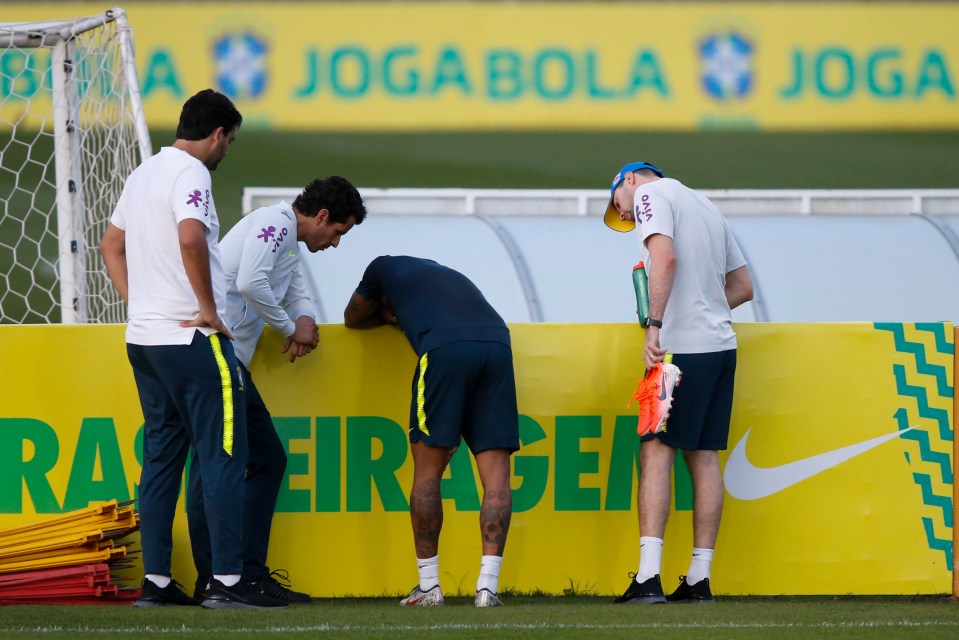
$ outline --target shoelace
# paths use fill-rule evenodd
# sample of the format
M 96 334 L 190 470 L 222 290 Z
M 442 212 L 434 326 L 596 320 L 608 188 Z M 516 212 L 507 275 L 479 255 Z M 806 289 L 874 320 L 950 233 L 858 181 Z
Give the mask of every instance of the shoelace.
M 284 569 L 276 569 L 271 572 L 268 577 L 281 586 L 289 590 L 292 587 L 288 571 Z
M 290 590 L 279 583 L 271 576 L 269 576 L 256 583 L 256 589 L 261 593 L 270 597 L 278 599 L 284 599 L 286 595 Z
M 281 569 L 277 569 L 255 583 L 255 588 L 261 593 L 270 597 L 278 599 L 285 599 L 292 591 L 288 571 Z
M 656 385 L 648 385 L 644 384 L 644 380 L 640 380 L 636 390 L 627 405 L 627 408 L 631 406 L 633 401 L 636 400 L 641 408 L 644 403 L 654 399 L 659 396 L 656 389 Z
M 662 377 L 662 366 L 657 363 L 654 367 L 646 371 L 643 378 L 638 381 L 637 388 L 632 397 L 627 404 L 627 408 L 631 406 L 635 399 L 639 404 L 641 408 L 644 401 L 651 400 L 655 400 L 659 394 L 660 381 Z
M 181 597 L 191 601 L 193 599 L 187 594 L 183 585 L 174 579 L 171 578 L 171 580 L 167 587 L 161 588 L 151 581 L 149 582 L 154 585 L 159 592 L 164 593 L 168 593 L 172 591 L 175 597 Z

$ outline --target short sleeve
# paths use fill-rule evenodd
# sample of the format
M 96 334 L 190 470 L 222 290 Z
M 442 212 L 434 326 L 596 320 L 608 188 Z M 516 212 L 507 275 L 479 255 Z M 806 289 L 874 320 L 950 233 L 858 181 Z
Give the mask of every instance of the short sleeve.
M 121 230 L 126 230 L 126 222 L 128 195 L 127 186 L 125 185 L 118 200 L 110 219 L 110 223 Z
M 382 296 L 382 278 L 381 273 L 384 266 L 385 256 L 380 256 L 372 261 L 368 266 L 356 290 L 365 300 L 378 299 Z
M 186 219 L 197 219 L 203 222 L 207 227 L 211 227 L 210 211 L 212 207 L 212 189 L 210 173 L 205 167 L 198 163 L 187 167 L 177 178 L 174 185 L 173 208 L 176 221 L 178 223 Z
M 634 195 L 634 213 L 637 225 L 644 242 L 650 235 L 661 234 L 674 239 L 675 215 L 673 202 L 667 197 L 664 191 L 655 187 L 656 183 L 639 186 Z
M 727 225 L 726 232 L 726 259 L 725 274 L 746 265 L 746 260 L 731 231 Z

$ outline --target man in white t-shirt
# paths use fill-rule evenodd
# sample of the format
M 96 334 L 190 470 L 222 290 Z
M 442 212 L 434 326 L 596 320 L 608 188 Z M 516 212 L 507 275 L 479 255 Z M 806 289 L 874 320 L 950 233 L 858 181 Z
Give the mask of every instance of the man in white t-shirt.
M 210 174 L 226 156 L 243 119 L 228 97 L 207 88 L 190 98 L 182 108 L 174 144 L 146 160 L 128 177 L 99 247 L 111 280 L 128 305 L 127 348 L 144 416 L 142 472 L 139 487 L 139 511 L 145 576 L 137 606 L 202 605 L 208 608 L 284 608 L 287 603 L 257 594 L 242 579 L 242 511 L 245 470 L 248 456 L 243 379 L 232 345 L 232 335 L 222 320 L 226 309 L 226 287 L 218 247 L 219 224 L 213 200 Z M 195 452 L 201 474 L 212 549 L 213 579 L 208 597 L 201 603 L 188 596 L 171 576 L 172 528 L 184 465 L 191 446 Z
M 682 373 L 682 385 L 675 390 L 667 429 L 641 437 L 638 503 L 640 533 L 640 566 L 618 603 L 713 602 L 708 578 L 721 518 L 724 489 L 717 451 L 727 448 L 736 364 L 736 337 L 732 327 L 730 310 L 753 298 L 752 280 L 744 258 L 721 212 L 705 196 L 664 175 L 660 169 L 644 161 L 626 164 L 612 180 L 610 200 L 603 220 L 614 230 L 625 232 L 636 229 L 645 252 L 649 286 L 649 311 L 643 360 L 647 368 L 664 360 L 667 350 Z M 691 564 L 675 591 L 665 597 L 660 576 L 663 539 L 671 502 L 670 479 L 676 451 L 681 449 L 694 483 L 693 548 Z
M 290 205 L 284 202 L 258 209 L 241 219 L 226 235 L 220 244 L 227 286 L 226 323 L 235 336 L 234 347 L 245 382 L 247 433 L 250 452 L 245 481 L 243 536 L 243 578 L 259 593 L 291 603 L 310 602 L 310 595 L 289 589 L 285 570 L 270 571 L 266 563 L 272 521 L 287 462 L 285 449 L 274 427 L 271 416 L 254 383 L 248 368 L 264 326 L 268 324 L 286 337 L 282 353 L 289 353 L 291 362 L 311 352 L 319 344 L 314 305 L 300 267 L 299 241 L 312 253 L 338 246 L 343 235 L 366 218 L 366 210 L 358 190 L 345 178 L 333 176 L 312 181 Z M 203 488 L 199 474 L 191 473 L 187 504 L 194 560 L 198 574 L 195 594 L 201 594 L 207 590 L 212 569 L 208 528 L 204 512 Z

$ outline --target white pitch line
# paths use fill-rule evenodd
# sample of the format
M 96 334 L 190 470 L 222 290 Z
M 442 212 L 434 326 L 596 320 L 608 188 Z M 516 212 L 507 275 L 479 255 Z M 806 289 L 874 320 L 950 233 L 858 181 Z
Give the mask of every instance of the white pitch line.
M 337 625 L 327 624 L 303 626 L 282 626 L 247 628 L 226 627 L 220 628 L 164 627 L 138 626 L 110 628 L 50 626 L 30 627 L 0 627 L 0 633 L 69 633 L 78 634 L 129 633 L 238 633 L 261 634 L 284 633 L 325 633 L 400 631 L 436 631 L 441 632 L 465 630 L 672 630 L 691 629 L 695 630 L 722 629 L 826 629 L 959 627 L 959 621 L 862 621 L 858 622 L 822 623 L 809 624 L 801 623 L 662 623 L 616 624 L 518 623 L 498 623 L 482 624 L 458 623 L 423 625 Z

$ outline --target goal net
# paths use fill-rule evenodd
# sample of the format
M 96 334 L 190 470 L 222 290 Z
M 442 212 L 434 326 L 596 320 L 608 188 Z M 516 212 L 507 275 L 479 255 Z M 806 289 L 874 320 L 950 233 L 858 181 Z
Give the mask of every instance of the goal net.
M 122 9 L 116 8 L 94 16 L 34 23 L 0 23 L 0 324 L 29 323 L 125 322 L 125 307 L 112 287 L 97 248 L 127 175 L 152 151 L 142 108 L 134 59 L 132 33 Z

